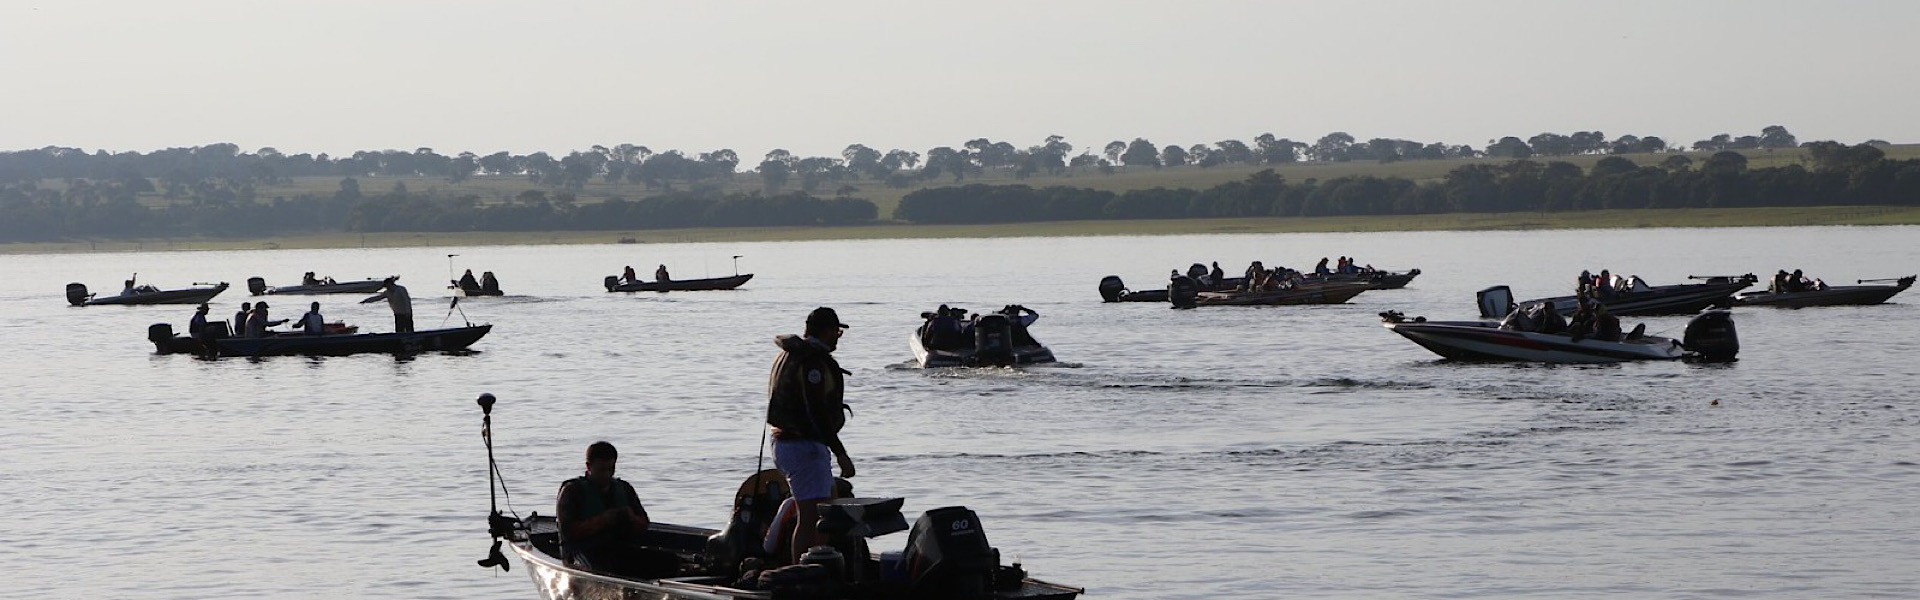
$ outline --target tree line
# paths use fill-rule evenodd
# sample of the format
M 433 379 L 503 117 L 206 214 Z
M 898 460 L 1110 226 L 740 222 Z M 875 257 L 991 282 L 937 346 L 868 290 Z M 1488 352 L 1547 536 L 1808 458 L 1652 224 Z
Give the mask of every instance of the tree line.
M 1356 176 L 1292 182 L 1270 169 L 1204 190 L 1156 188 L 1114 192 L 1079 187 L 975 184 L 917 190 L 903 197 L 892 218 L 917 223 L 987 223 L 1058 220 L 1208 218 L 1267 216 L 1395 215 L 1458 212 L 1514 212 L 1610 209 L 1763 207 L 1862 204 L 1920 206 L 1920 160 L 1890 160 L 1874 145 L 1845 146 L 1831 141 L 1806 144 L 1810 164 L 1750 169 L 1745 154 L 1722 150 L 1697 163 L 1678 153 L 1655 165 L 1641 166 L 1623 157 L 1603 157 L 1589 170 L 1564 161 L 1515 160 L 1502 164 L 1473 164 L 1455 168 L 1439 181 L 1424 184 L 1397 177 Z
M 308 194 L 262 202 L 200 203 L 150 208 L 136 200 L 136 188 L 121 180 L 96 184 L 79 179 L 62 189 L 40 187 L 32 183 L 0 183 L 0 241 L 44 241 L 91 237 L 145 238 L 207 236 L 239 237 L 299 232 L 415 232 L 597 230 L 714 227 L 843 225 L 876 220 L 878 209 L 868 200 L 842 197 L 822 198 L 798 191 L 777 194 L 676 191 L 633 200 L 616 198 L 594 203 L 580 203 L 572 192 L 524 191 L 504 202 L 485 202 L 478 196 L 411 192 L 400 182 L 386 193 L 362 194 L 357 179 L 345 178 L 331 195 Z

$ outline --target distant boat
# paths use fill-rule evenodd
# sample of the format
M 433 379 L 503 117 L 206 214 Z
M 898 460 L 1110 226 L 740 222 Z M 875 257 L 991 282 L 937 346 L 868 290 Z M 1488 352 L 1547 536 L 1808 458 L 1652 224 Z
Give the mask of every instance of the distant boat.
M 1703 283 L 1654 286 L 1641 285 L 1634 288 L 1615 292 L 1603 297 L 1593 297 L 1591 301 L 1607 305 L 1609 312 L 1619 316 L 1692 314 L 1713 306 L 1730 306 L 1735 293 L 1754 284 L 1758 278 L 1750 274 L 1741 276 L 1693 277 L 1707 280 Z M 1578 307 L 1578 296 L 1564 296 L 1513 302 L 1511 290 L 1505 285 L 1486 288 L 1477 294 L 1481 318 L 1500 320 L 1517 308 L 1526 308 L 1538 303 L 1552 302 L 1560 314 L 1572 314 Z
M 1198 292 L 1192 303 L 1198 306 L 1250 306 L 1275 305 L 1343 304 L 1360 294 L 1374 288 L 1371 282 L 1358 281 L 1345 283 L 1307 284 L 1288 289 L 1251 291 L 1210 291 Z
M 1008 366 L 1056 362 L 1052 351 L 1032 337 L 1027 327 L 1019 325 L 1015 316 L 1004 311 L 977 315 L 971 322 L 961 321 L 957 315 L 944 317 L 932 312 L 922 313 L 923 323 L 910 337 L 909 344 L 916 361 L 923 368 L 974 366 Z M 936 328 L 936 323 L 950 328 L 943 331 Z
M 725 290 L 736 289 L 752 278 L 754 274 L 748 273 L 728 277 L 682 280 L 652 281 L 636 281 L 622 282 L 618 276 L 608 276 L 602 281 L 608 292 L 646 292 Z
M 312 295 L 358 293 L 368 293 L 378 291 L 385 285 L 386 281 L 399 279 L 397 275 L 386 278 L 343 282 L 322 282 L 310 284 L 268 287 L 263 277 L 252 277 L 248 279 L 248 287 L 250 294 L 257 296 L 264 295 Z
M 1895 285 L 1870 285 L 1836 286 L 1816 290 L 1788 291 L 1781 292 L 1763 291 L 1745 292 L 1734 298 L 1737 304 L 1747 306 L 1768 306 L 1790 308 L 1880 304 L 1915 284 L 1916 276 L 1911 275 L 1896 280 Z M 1885 280 L 1861 280 L 1860 284 L 1869 281 L 1889 281 Z
M 150 285 L 136 287 L 131 292 L 112 296 L 100 296 L 90 293 L 85 285 L 77 282 L 68 284 L 66 288 L 66 298 L 72 306 L 184 304 L 199 304 L 207 302 L 227 289 L 229 286 L 225 281 L 209 287 L 198 287 L 170 290 L 162 290 Z
M 1739 349 L 1731 315 L 1725 310 L 1704 312 L 1692 318 L 1686 328 L 1684 341 L 1632 332 L 1616 342 L 1589 337 L 1576 339 L 1565 333 L 1546 333 L 1508 329 L 1490 321 L 1429 321 L 1418 317 L 1410 319 L 1395 311 L 1380 313 L 1386 328 L 1445 358 L 1467 361 L 1509 361 L 1555 363 L 1609 363 L 1642 360 L 1669 360 L 1696 357 L 1723 361 L 1733 359 Z

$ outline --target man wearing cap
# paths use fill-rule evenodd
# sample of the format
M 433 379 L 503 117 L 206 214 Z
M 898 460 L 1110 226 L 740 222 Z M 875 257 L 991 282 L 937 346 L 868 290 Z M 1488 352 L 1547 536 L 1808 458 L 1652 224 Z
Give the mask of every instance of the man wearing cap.
M 198 341 L 207 347 L 211 348 L 210 334 L 206 331 L 208 326 L 207 316 L 211 307 L 207 304 L 203 303 L 198 305 L 195 312 L 188 325 L 188 336 Z
M 786 478 L 795 503 L 797 525 L 791 539 L 789 559 L 797 564 L 799 555 L 818 543 L 818 533 L 812 525 L 818 521 L 819 506 L 831 498 L 835 483 L 828 454 L 837 459 L 842 477 L 852 478 L 856 470 L 838 435 L 845 422 L 843 395 L 845 372 L 831 355 L 847 325 L 841 322 L 832 308 L 820 307 L 808 314 L 804 336 L 778 335 L 774 343 L 782 350 L 774 362 L 770 376 L 767 421 L 772 436 L 775 465 Z
M 393 312 L 395 320 L 395 332 L 400 333 L 410 333 L 414 331 L 410 295 L 405 287 L 397 283 L 397 277 L 389 277 L 385 282 L 379 293 L 360 302 L 364 304 L 371 303 L 384 299 L 388 302 Z

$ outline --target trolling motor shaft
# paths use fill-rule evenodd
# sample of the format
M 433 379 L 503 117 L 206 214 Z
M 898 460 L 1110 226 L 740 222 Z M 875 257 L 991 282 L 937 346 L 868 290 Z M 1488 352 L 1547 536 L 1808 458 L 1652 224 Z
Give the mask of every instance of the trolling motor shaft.
M 487 450 L 488 460 L 490 513 L 488 519 L 490 536 L 494 539 L 486 558 L 477 561 L 478 566 L 485 568 L 499 567 L 504 571 L 511 571 L 511 564 L 501 551 L 502 540 L 510 534 L 517 522 L 502 514 L 497 505 L 497 479 L 498 469 L 493 452 L 491 434 L 491 411 L 497 399 L 490 393 L 482 393 L 476 401 L 483 411 L 482 437 Z

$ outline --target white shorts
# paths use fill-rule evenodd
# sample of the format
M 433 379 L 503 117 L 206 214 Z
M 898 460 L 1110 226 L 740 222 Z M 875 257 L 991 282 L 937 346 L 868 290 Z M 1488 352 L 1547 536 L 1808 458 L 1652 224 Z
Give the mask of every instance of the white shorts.
M 810 440 L 777 440 L 772 444 L 776 467 L 786 476 L 793 498 L 797 500 L 811 500 L 831 498 L 835 480 L 832 471 L 832 457 L 830 449 L 823 443 Z

